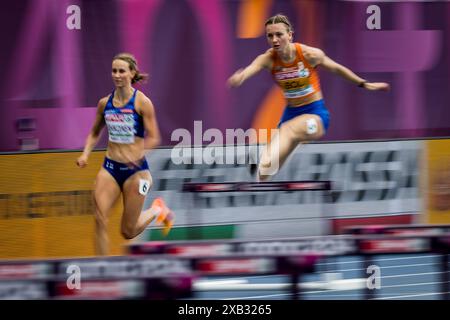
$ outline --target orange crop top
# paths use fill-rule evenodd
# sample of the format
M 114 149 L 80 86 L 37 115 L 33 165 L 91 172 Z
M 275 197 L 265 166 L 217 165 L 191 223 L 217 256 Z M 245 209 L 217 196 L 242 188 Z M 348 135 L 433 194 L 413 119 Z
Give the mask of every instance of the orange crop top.
M 273 54 L 273 66 L 271 72 L 274 79 L 281 88 L 289 106 L 297 107 L 311 103 L 317 100 L 317 93 L 321 93 L 319 78 L 317 72 L 306 60 L 303 55 L 301 47 L 299 43 L 294 43 L 297 51 L 295 60 L 291 63 L 287 64 L 282 61 L 275 51 Z

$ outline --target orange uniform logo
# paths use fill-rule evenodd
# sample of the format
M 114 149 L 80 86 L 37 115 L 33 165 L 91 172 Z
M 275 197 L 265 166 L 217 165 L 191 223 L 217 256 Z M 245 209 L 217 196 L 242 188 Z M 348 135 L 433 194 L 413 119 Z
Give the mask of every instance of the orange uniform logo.
M 275 54 L 273 63 L 272 74 L 275 80 L 281 88 L 289 106 L 302 106 L 313 102 L 318 99 L 314 99 L 314 94 L 320 92 L 320 85 L 318 76 L 316 71 L 304 58 L 300 44 L 296 43 L 297 54 L 295 59 L 292 63 L 288 64 L 283 63 L 279 57 Z

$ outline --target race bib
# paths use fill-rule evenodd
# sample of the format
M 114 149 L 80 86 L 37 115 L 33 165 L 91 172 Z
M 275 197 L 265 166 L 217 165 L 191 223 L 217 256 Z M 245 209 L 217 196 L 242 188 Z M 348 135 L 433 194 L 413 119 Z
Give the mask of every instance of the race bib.
M 148 192 L 150 188 L 150 182 L 149 180 L 141 179 L 139 181 L 139 193 L 144 196 L 147 195 Z
M 105 114 L 105 121 L 107 125 L 109 134 L 109 141 L 116 143 L 123 144 L 130 144 L 134 143 L 135 139 L 135 122 L 133 114 L 119 114 L 114 113 L 110 114 Z

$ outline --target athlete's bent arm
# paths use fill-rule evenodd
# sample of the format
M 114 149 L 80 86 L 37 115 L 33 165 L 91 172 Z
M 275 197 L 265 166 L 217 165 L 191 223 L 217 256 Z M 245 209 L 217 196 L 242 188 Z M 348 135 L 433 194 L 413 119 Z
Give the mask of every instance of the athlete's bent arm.
M 97 108 L 97 111 L 95 120 L 89 135 L 88 135 L 82 155 L 77 159 L 77 165 L 82 168 L 88 164 L 88 159 L 91 152 L 98 142 L 100 135 L 101 131 L 105 125 L 103 114 L 104 109 L 106 105 L 107 99 L 108 98 L 104 98 L 99 101 Z
M 264 53 L 258 56 L 254 59 L 252 63 L 245 68 L 237 70 L 228 80 L 229 86 L 233 87 L 237 87 L 241 85 L 245 81 L 259 72 L 264 68 L 269 68 L 271 60 L 271 48 Z
M 320 66 L 329 71 L 342 77 L 347 80 L 368 90 L 389 90 L 389 84 L 380 82 L 369 82 L 355 74 L 355 73 L 346 67 L 336 62 L 327 56 L 321 49 L 310 47 L 303 45 L 302 48 L 306 59 L 313 67 Z
M 144 149 L 152 149 L 158 146 L 161 142 L 161 137 L 158 125 L 156 120 L 156 116 L 155 112 L 154 107 L 150 99 L 145 96 L 142 100 L 141 109 L 141 113 L 143 118 L 145 130 L 146 130 L 147 134 L 144 141 Z

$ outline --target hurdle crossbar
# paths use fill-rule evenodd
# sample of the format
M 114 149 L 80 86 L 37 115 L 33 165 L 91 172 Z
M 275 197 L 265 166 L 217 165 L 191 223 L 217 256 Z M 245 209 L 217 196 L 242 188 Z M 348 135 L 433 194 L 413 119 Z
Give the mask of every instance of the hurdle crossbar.
M 331 181 L 314 181 L 309 180 L 305 181 L 291 181 L 269 182 L 234 182 L 212 183 L 183 183 L 183 191 L 197 193 L 202 192 L 256 192 L 279 191 L 329 191 L 332 187 Z

